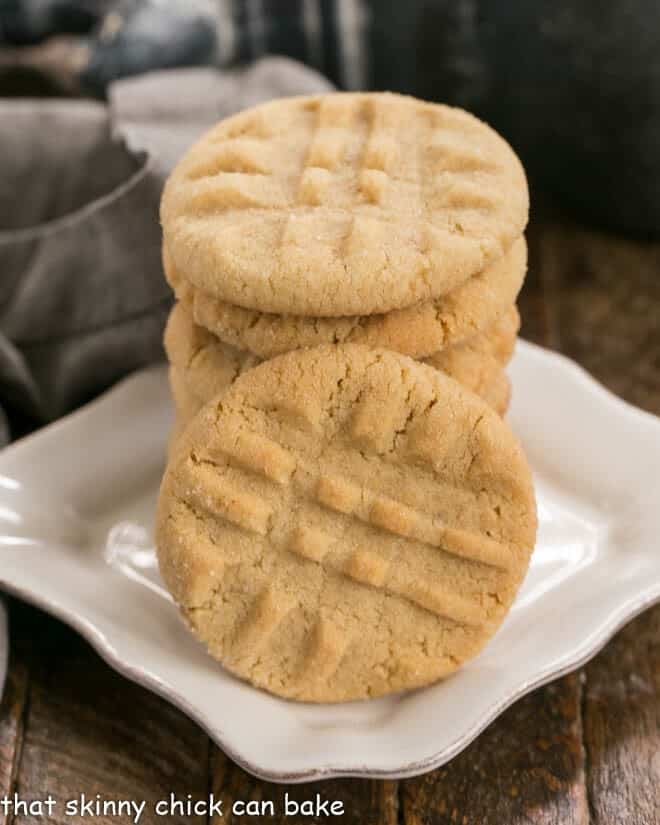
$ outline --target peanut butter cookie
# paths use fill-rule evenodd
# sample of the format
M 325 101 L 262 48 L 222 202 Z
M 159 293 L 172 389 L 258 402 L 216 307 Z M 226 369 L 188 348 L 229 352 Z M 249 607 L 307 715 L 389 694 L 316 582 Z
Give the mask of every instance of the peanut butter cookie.
M 226 392 L 203 408 L 179 440 L 162 483 L 157 516 L 157 546 L 161 572 L 192 631 L 232 673 L 279 696 L 319 702 L 358 699 L 421 686 L 449 675 L 484 646 L 505 617 L 527 569 L 536 534 L 535 502 L 530 472 L 519 445 L 504 422 L 483 401 L 437 370 L 389 351 L 344 344 L 294 351 L 241 374 Z
M 488 126 L 462 110 L 391 93 L 339 93 L 316 97 L 285 98 L 267 103 L 219 122 L 189 150 L 168 179 L 160 207 L 165 244 L 176 268 L 194 287 L 232 304 L 265 312 L 323 316 L 380 314 L 444 295 L 503 256 L 526 227 L 529 193 L 522 165 L 508 144 Z

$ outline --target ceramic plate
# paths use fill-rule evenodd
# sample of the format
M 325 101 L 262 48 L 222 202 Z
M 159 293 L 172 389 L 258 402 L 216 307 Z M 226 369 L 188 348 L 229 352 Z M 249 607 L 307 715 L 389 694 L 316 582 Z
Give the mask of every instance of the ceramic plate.
M 541 528 L 529 573 L 507 620 L 481 655 L 448 680 L 409 694 L 340 706 L 313 706 L 278 700 L 232 678 L 189 636 L 159 579 L 152 543 L 152 520 L 171 414 L 164 368 L 134 375 L 90 406 L 0 453 L 0 584 L 7 590 L 46 609 L 79 630 L 115 669 L 171 701 L 199 723 L 229 756 L 253 774 L 275 781 L 302 781 L 333 776 L 403 777 L 425 772 L 452 758 L 512 702 L 532 689 L 584 663 L 631 617 L 660 599 L 660 510 L 660 421 L 616 399 L 568 360 L 520 341 L 510 370 L 515 390 L 509 420 L 524 445 L 534 471 Z

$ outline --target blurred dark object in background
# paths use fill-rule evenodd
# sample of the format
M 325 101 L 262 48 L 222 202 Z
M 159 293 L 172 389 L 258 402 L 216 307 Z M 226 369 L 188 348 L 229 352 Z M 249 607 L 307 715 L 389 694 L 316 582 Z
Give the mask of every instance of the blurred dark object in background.
M 122 3 L 105 17 L 100 31 L 90 45 L 90 59 L 81 73 L 82 86 L 94 94 L 102 96 L 110 83 L 120 78 L 143 73 L 155 69 L 213 64 L 217 62 L 216 45 L 216 27 L 208 12 L 207 3 L 200 3 L 193 0 L 168 0 L 167 4 L 159 0 L 133 0 Z
M 53 35 L 64 33 L 88 33 L 114 3 L 114 0 L 0 0 L 0 42 L 18 45 L 36 44 Z
M 52 91 L 103 95 L 111 80 L 156 68 L 209 63 L 224 65 L 248 62 L 266 53 L 286 54 L 314 66 L 343 88 L 391 89 L 463 106 L 488 120 L 510 140 L 522 157 L 532 181 L 591 222 L 642 236 L 660 236 L 660 15 L 656 0 L 410 0 L 404 4 L 385 0 L 243 0 L 104 0 L 97 4 L 80 0 L 0 0 L 0 29 L 6 41 L 34 43 L 45 36 L 59 34 L 34 47 L 0 51 L 0 95 L 25 86 L 39 77 Z M 21 79 L 6 72 L 22 69 Z
M 595 223 L 636 235 L 660 236 L 660 6 L 656 0 L 493 0 L 425 3 L 418 22 L 418 63 L 415 88 L 420 95 L 444 99 L 474 111 L 504 133 L 520 153 L 535 184 L 559 197 L 562 203 Z M 396 75 L 390 72 L 391 86 Z
M 370 51 L 373 56 L 373 77 L 377 86 L 459 105 L 484 118 L 507 137 L 522 157 L 533 186 L 555 195 L 561 204 L 590 222 L 638 236 L 660 236 L 660 6 L 656 0 L 416 0 L 402 4 L 371 0 Z
M 109 84 L 118 79 L 156 69 L 215 64 L 220 61 L 217 46 L 217 21 L 212 0 L 103 0 L 97 3 L 80 0 L 0 0 L 0 66 L 0 94 L 6 95 L 15 92 L 7 81 L 6 72 L 11 69 L 23 72 L 21 86 L 25 87 L 31 78 L 36 82 L 39 74 L 52 83 L 52 92 L 103 97 Z

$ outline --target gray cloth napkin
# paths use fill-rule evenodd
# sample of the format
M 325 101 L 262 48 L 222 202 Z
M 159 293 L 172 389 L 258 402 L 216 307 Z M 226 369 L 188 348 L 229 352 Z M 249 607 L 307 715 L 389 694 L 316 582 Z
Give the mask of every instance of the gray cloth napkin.
M 116 83 L 110 90 L 108 106 L 86 101 L 2 100 L 0 106 L 0 443 L 62 415 L 101 392 L 125 374 L 162 358 L 162 332 L 172 298 L 161 272 L 158 206 L 164 177 L 187 146 L 213 122 L 242 108 L 277 96 L 326 92 L 332 86 L 316 72 L 284 58 L 266 58 L 244 70 L 195 69 L 163 71 Z M 4 676 L 7 645 L 4 612 L 0 604 L 0 691 Z

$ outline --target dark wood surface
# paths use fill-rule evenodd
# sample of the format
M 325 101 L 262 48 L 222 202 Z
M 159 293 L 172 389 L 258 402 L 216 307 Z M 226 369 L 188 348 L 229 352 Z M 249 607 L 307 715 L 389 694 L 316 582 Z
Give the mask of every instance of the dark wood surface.
M 342 822 L 363 825 L 523 825 L 650 825 L 660 822 L 660 607 L 643 614 L 623 629 L 587 667 L 525 697 L 492 724 L 466 751 L 444 767 L 422 777 L 398 782 L 342 780 L 286 788 L 255 780 L 231 763 L 190 720 L 161 700 L 115 674 L 68 628 L 30 608 L 12 601 L 10 614 L 12 647 L 9 681 L 0 710 L 0 796 L 17 791 L 25 798 L 41 798 L 49 791 L 59 800 L 98 794 L 107 799 L 143 799 L 149 802 L 141 823 L 210 822 L 206 816 L 156 817 L 152 803 L 170 793 L 202 799 L 215 792 L 228 810 L 233 799 L 276 801 L 276 817 L 216 817 L 212 822 Z M 660 415 L 660 245 L 626 240 L 580 227 L 548 210 L 530 226 L 530 273 L 521 300 L 523 336 L 572 356 L 614 392 L 644 408 Z M 320 796 L 345 803 L 342 818 L 283 817 L 281 803 L 285 792 L 299 800 Z M 131 817 L 66 818 L 61 809 L 54 817 L 0 816 L 0 823 L 129 823 Z

